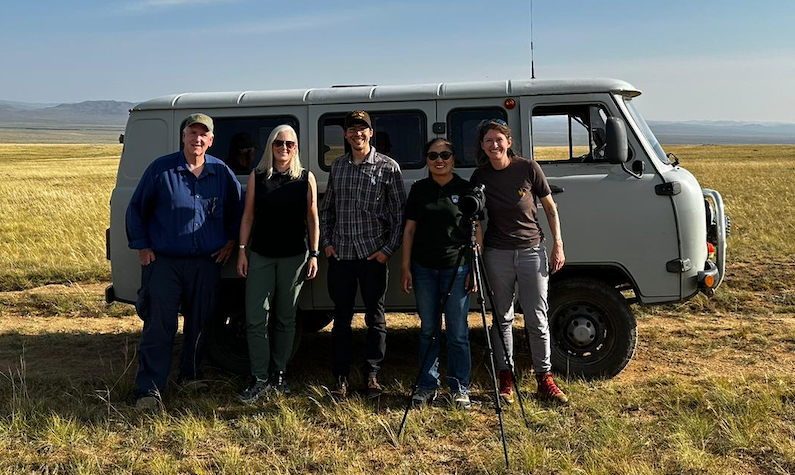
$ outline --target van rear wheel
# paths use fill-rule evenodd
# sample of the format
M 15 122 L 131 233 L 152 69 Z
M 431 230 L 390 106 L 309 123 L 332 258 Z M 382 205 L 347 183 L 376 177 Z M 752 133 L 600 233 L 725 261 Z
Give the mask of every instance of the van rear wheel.
M 587 378 L 609 378 L 617 375 L 624 369 L 633 356 L 637 342 L 636 320 L 626 300 L 618 290 L 599 280 L 586 278 L 574 278 L 558 282 L 552 282 L 549 297 L 549 321 L 552 365 L 558 374 Z

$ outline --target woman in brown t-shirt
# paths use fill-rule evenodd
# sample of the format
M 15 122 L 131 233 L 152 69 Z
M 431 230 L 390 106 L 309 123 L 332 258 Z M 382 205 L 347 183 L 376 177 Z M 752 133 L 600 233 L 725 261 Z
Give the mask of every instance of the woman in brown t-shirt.
M 500 382 L 500 396 L 507 402 L 512 402 L 513 398 L 513 346 L 514 294 L 517 286 L 529 338 L 538 385 L 538 398 L 564 403 L 568 402 L 566 395 L 558 388 L 552 377 L 551 368 L 547 295 L 549 274 L 558 271 L 563 265 L 565 260 L 557 210 L 546 179 L 539 165 L 534 161 L 517 156 L 511 149 L 511 130 L 503 120 L 490 120 L 480 125 L 478 145 L 478 168 L 472 175 L 472 183 L 485 185 L 485 206 L 488 220 L 485 234 L 484 263 L 494 299 L 495 323 L 492 327 L 493 343 Z M 548 263 L 543 233 L 536 218 L 536 197 L 540 200 L 551 228 L 553 243 L 550 262 Z

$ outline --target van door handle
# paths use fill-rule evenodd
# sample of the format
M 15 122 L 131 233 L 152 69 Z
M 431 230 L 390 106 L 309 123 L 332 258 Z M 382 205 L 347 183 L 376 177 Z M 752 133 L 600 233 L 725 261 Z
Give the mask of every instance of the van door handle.
M 549 185 L 552 194 L 556 194 L 565 192 L 565 189 L 556 185 Z

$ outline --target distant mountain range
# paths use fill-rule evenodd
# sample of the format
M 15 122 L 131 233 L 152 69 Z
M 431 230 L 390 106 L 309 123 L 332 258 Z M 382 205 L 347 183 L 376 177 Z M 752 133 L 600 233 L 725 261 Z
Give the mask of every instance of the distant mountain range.
M 57 131 L 83 131 L 92 133 L 92 137 L 107 132 L 108 137 L 117 137 L 119 132 L 123 131 L 130 110 L 136 103 L 109 100 L 105 101 L 86 101 L 78 103 L 52 104 L 29 103 L 0 100 L 0 129 L 5 129 L 9 134 L 13 131 L 23 131 L 28 138 Z M 649 125 L 661 143 L 666 144 L 795 144 L 795 123 L 770 123 L 727 121 L 650 121 Z

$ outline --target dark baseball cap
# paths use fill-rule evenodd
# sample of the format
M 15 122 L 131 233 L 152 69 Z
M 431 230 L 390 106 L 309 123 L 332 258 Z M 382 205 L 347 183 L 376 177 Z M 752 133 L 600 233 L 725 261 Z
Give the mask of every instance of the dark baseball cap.
M 363 124 L 372 130 L 372 123 L 369 115 L 367 112 L 360 110 L 356 110 L 346 114 L 344 122 L 344 128 L 348 128 L 354 125 L 359 124 Z
M 197 113 L 191 115 L 186 118 L 184 127 L 186 128 L 196 124 L 200 124 L 205 126 L 211 134 L 213 133 L 214 127 L 213 120 L 208 115 L 201 113 Z

